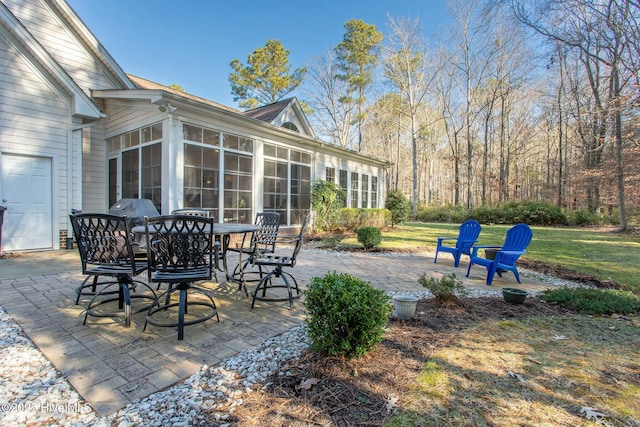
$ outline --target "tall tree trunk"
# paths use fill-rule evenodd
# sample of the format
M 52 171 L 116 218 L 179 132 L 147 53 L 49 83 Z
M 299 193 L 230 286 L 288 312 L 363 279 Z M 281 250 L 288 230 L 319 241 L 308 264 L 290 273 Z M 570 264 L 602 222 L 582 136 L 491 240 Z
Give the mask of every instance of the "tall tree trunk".
M 485 118 L 485 124 L 484 147 L 483 153 L 482 174 L 482 191 L 481 202 L 483 206 L 486 205 L 487 197 L 486 199 L 487 185 L 488 159 L 489 143 L 489 123 L 491 116 L 491 107 Z
M 621 114 L 620 84 L 619 67 L 616 61 L 613 66 L 613 90 L 614 98 L 613 102 L 614 108 L 614 129 L 616 144 L 616 153 L 617 185 L 618 201 L 620 216 L 620 230 L 625 231 L 627 227 L 624 191 L 624 184 L 625 176 L 624 172 L 623 153 L 622 125 Z
M 564 173 L 563 168 L 563 116 L 562 93 L 562 89 L 564 85 L 564 79 L 561 72 L 561 82 L 560 86 L 558 90 L 558 96 L 557 100 L 558 106 L 558 181 L 557 204 L 558 208 L 562 206 L 563 194 L 564 189 L 563 180 Z
M 458 154 L 458 150 L 456 148 L 456 153 L 454 156 L 454 205 L 458 205 L 460 201 L 460 162 Z M 454 143 L 457 148 L 459 146 L 458 131 L 454 131 Z
M 505 151 L 507 150 L 506 146 L 505 127 L 505 102 L 504 97 L 501 97 L 500 129 L 500 138 L 499 136 L 500 144 L 499 179 L 499 202 L 503 202 L 508 200 L 508 193 L 506 181 L 507 180 L 506 161 Z

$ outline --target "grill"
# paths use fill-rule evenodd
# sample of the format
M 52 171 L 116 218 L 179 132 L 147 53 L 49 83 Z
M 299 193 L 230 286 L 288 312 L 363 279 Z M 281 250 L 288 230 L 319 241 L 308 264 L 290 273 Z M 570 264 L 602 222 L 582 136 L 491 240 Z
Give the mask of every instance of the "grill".
M 144 217 L 147 216 L 151 217 L 160 215 L 158 211 L 151 200 L 147 199 L 140 199 L 124 198 L 119 200 L 109 209 L 108 214 L 122 216 L 127 216 L 127 223 L 130 229 L 135 226 L 144 225 Z

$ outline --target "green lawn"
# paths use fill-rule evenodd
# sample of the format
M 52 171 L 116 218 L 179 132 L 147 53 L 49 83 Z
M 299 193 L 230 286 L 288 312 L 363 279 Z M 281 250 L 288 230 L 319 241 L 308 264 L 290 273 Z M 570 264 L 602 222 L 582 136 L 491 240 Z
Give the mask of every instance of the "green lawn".
M 601 278 L 615 281 L 636 293 L 640 293 L 640 236 L 604 230 L 556 227 L 541 227 L 533 226 L 534 237 L 527 250 L 526 258 L 567 268 Z M 453 237 L 457 236 L 458 224 L 426 223 L 408 223 L 408 224 L 384 231 L 381 248 L 428 248 L 435 249 L 437 238 L 441 236 Z M 502 245 L 508 225 L 483 225 L 478 244 L 483 245 Z M 341 241 L 341 245 L 350 246 L 360 246 L 355 237 Z

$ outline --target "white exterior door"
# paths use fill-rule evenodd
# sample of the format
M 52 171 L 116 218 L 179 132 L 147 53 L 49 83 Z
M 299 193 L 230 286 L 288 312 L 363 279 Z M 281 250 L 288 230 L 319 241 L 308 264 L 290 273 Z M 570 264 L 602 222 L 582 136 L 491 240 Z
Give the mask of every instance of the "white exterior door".
M 19 250 L 48 249 L 53 248 L 52 197 L 52 160 L 48 158 L 2 154 L 2 182 L 0 200 L 0 204 L 6 207 L 2 232 L 2 245 L 3 251 Z

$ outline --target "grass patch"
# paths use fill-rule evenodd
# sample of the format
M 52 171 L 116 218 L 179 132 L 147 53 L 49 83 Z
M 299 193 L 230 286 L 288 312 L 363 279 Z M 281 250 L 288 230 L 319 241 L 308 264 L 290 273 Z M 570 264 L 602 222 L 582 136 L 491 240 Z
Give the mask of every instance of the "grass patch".
M 605 229 L 596 229 L 532 226 L 534 237 L 527 249 L 527 253 L 523 258 L 563 267 L 606 280 L 611 280 L 636 293 L 640 293 L 640 283 L 637 278 L 640 277 L 640 236 L 615 232 Z M 383 231 L 383 240 L 379 247 L 385 249 L 435 250 L 438 237 L 456 237 L 458 232 L 459 224 L 425 223 L 410 223 Z M 510 226 L 504 225 L 483 225 L 478 245 L 501 245 Z M 346 237 L 337 246 L 349 248 L 361 247 L 355 237 Z
M 629 291 L 625 291 L 609 289 L 575 288 L 562 287 L 555 289 L 548 289 L 544 291 L 544 300 L 587 314 L 598 315 L 610 315 L 615 313 L 624 314 L 636 313 L 640 311 L 640 298 Z
M 534 318 L 526 320 L 486 321 L 464 332 L 448 345 L 437 349 L 418 375 L 410 392 L 404 396 L 400 411 L 390 420 L 389 426 L 423 425 L 454 426 L 502 426 L 525 425 L 584 426 L 595 425 L 594 419 L 588 420 L 589 408 L 607 416 L 598 418 L 610 425 L 619 426 L 636 425 L 640 420 L 640 388 L 638 384 L 640 365 L 636 355 L 640 352 L 639 325 L 631 322 L 599 317 L 577 315 L 565 317 Z

